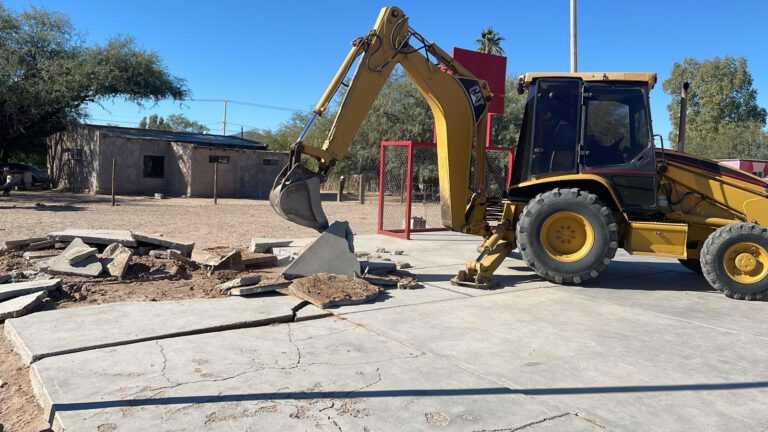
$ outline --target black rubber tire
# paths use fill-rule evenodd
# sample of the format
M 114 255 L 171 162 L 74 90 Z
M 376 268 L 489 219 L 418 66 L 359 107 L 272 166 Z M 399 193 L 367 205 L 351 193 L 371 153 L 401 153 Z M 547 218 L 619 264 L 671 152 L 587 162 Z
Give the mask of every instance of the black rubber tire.
M 525 206 L 516 228 L 517 242 L 522 256 L 527 265 L 543 278 L 557 283 L 578 284 L 598 276 L 615 255 L 618 247 L 618 227 L 614 219 L 612 211 L 595 195 L 576 188 L 570 189 L 556 189 L 538 195 Z M 593 248 L 580 260 L 572 262 L 565 262 L 557 260 L 548 254 L 541 242 L 540 235 L 542 226 L 548 217 L 560 211 L 568 211 L 577 213 L 585 218 L 591 226 L 594 234 Z
M 758 282 L 751 284 L 740 283 L 729 277 L 724 268 L 724 256 L 729 247 L 738 242 L 750 242 L 758 244 L 768 250 L 768 229 L 754 223 L 739 223 L 724 226 L 713 232 L 705 241 L 701 251 L 701 262 L 703 274 L 712 287 L 722 292 L 729 298 L 745 300 L 757 300 L 765 296 L 768 292 L 768 276 Z
M 690 271 L 702 275 L 702 270 L 701 261 L 697 259 L 679 259 L 679 262 Z

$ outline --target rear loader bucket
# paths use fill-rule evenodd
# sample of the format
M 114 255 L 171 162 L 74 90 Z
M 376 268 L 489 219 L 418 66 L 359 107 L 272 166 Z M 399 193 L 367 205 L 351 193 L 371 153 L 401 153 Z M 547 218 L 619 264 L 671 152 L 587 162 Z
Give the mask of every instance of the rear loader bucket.
M 321 196 L 320 192 L 321 176 L 301 165 L 297 164 L 293 166 L 287 165 L 277 178 L 269 197 L 270 204 L 280 216 L 292 222 L 323 232 L 329 224 L 321 206 Z

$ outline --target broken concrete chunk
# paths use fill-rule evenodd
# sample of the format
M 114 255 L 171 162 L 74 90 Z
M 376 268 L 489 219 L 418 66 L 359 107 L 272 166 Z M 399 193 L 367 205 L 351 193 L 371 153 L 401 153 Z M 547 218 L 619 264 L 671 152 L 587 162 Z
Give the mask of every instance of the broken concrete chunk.
M 53 250 L 42 250 L 40 251 L 32 251 L 23 253 L 23 258 L 29 261 L 37 260 L 41 259 L 54 257 L 59 255 L 61 251 Z
M 71 241 L 78 237 L 86 243 L 91 244 L 97 244 L 108 245 L 114 243 L 118 243 L 125 246 L 134 247 L 138 245 L 129 231 L 121 230 L 102 230 L 80 229 L 65 229 L 67 230 L 47 234 L 49 239 L 59 241 Z
M 375 298 L 383 292 L 382 288 L 371 284 L 362 279 L 350 276 L 341 276 L 321 273 L 306 277 L 297 279 L 293 281 L 288 289 L 283 291 L 301 299 L 308 301 L 323 310 L 328 307 L 363 303 Z
M 367 282 L 375 285 L 385 287 L 394 287 L 398 286 L 399 278 L 395 276 L 377 276 L 372 274 L 368 274 L 363 277 Z
M 74 265 L 88 257 L 98 254 L 98 249 L 88 246 L 80 239 L 76 237 L 61 254 L 62 258 L 66 260 L 70 264 Z
M 407 262 L 403 262 L 397 261 L 396 264 L 397 269 L 407 269 L 412 268 L 411 264 Z
M 0 300 L 12 298 L 32 293 L 43 291 L 51 291 L 57 289 L 61 283 L 61 279 L 49 279 L 45 280 L 38 280 L 4 284 L 0 286 Z
M 170 256 L 170 251 L 168 250 L 162 250 L 158 249 L 156 250 L 152 250 L 149 252 L 149 256 L 159 259 L 171 259 Z
M 195 243 L 193 242 L 169 239 L 156 234 L 150 234 L 134 233 L 133 238 L 139 242 L 163 247 L 169 249 L 173 249 L 177 250 L 186 257 L 191 257 Z
M 51 274 L 70 275 L 93 277 L 98 276 L 102 271 L 102 267 L 101 263 L 96 255 L 91 255 L 74 264 L 70 263 L 66 256 L 82 245 L 82 242 L 77 242 L 72 239 L 72 243 L 58 256 L 53 258 L 50 262 L 46 271 Z
M 380 260 L 376 261 L 372 260 L 359 260 L 360 266 L 363 273 L 379 275 L 385 275 L 392 272 L 396 271 L 397 267 L 395 263 L 390 261 Z
M 385 248 L 381 247 L 377 247 L 374 252 L 379 253 L 389 253 Z
M 241 254 L 242 262 L 245 267 L 272 266 L 276 264 L 278 260 L 278 257 L 272 254 L 262 253 L 245 252 Z
M 336 221 L 329 228 L 308 247 L 292 262 L 284 269 L 283 275 L 286 279 L 290 279 L 322 273 L 352 276 L 360 274 L 360 265 L 353 252 L 351 231 L 347 222 Z
M 421 288 L 422 286 L 415 277 L 403 277 L 398 281 L 397 285 L 398 289 L 403 289 L 407 290 Z
M 250 252 L 261 253 L 269 252 L 272 248 L 277 247 L 283 247 L 290 246 L 293 242 L 293 240 L 272 239 L 268 238 L 258 237 L 253 237 L 251 241 L 249 249 Z
M 394 255 L 403 255 L 404 253 L 404 251 L 402 250 L 395 250 L 391 253 Z
M 9 240 L 5 241 L 5 245 L 8 250 L 14 250 L 19 249 L 30 244 L 40 242 L 47 240 L 47 237 L 33 237 L 35 238 L 30 238 L 14 240 Z
M 257 275 L 252 276 L 246 276 L 240 277 L 218 285 L 216 287 L 219 291 L 223 293 L 233 288 L 250 285 L 254 285 L 258 284 L 261 280 L 261 276 Z
M 0 284 L 3 284 L 11 280 L 12 276 L 11 274 L 0 274 Z
M 56 241 L 50 240 L 42 240 L 44 241 L 35 242 L 28 245 L 25 249 L 25 251 L 36 251 L 46 249 L 53 248 L 56 243 Z
M 294 312 L 295 314 L 294 322 L 298 322 L 321 318 L 326 317 L 331 315 L 331 313 L 323 310 L 312 304 L 307 304 Z
M 245 286 L 234 288 L 228 291 L 228 295 L 238 296 L 242 296 L 258 294 L 262 293 L 275 291 L 279 289 L 287 288 L 290 284 L 290 282 L 285 281 L 283 282 L 277 282 L 258 285 Z
M 25 315 L 33 308 L 42 302 L 48 295 L 47 290 L 24 295 L 8 300 L 0 302 L 0 323 L 7 319 L 19 317 Z
M 169 254 L 169 258 L 183 263 L 192 266 L 197 265 L 191 259 L 184 255 L 180 252 L 174 249 L 170 249 L 168 250 Z
M 118 243 L 113 243 L 106 248 L 102 254 L 102 266 L 110 275 L 122 279 L 129 265 L 133 255 L 133 251 L 130 249 Z

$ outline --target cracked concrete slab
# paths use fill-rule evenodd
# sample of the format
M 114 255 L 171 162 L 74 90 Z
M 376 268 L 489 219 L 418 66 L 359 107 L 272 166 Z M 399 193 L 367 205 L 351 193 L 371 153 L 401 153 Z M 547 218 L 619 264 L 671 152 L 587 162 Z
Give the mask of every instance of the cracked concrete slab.
M 133 237 L 130 231 L 122 230 L 79 229 L 70 228 L 63 231 L 50 233 L 47 235 L 48 239 L 64 242 L 72 241 L 76 238 L 80 238 L 84 242 L 90 244 L 95 244 L 108 245 L 114 243 L 119 243 L 125 246 L 136 247 L 137 243 Z
M 764 312 L 765 303 L 733 302 L 724 308 L 709 307 L 708 312 L 720 316 L 716 319 L 693 322 L 655 311 L 644 310 L 633 305 L 608 302 L 584 295 L 585 288 L 578 294 L 566 287 L 553 287 L 413 305 L 344 315 L 348 319 L 389 337 L 454 362 L 569 412 L 585 413 L 598 424 L 612 430 L 636 430 L 640 424 L 644 430 L 758 430 L 768 422 L 768 411 L 761 408 L 768 399 L 768 364 L 765 360 L 768 349 L 768 338 L 761 336 L 764 319 L 759 319 L 755 305 Z M 737 315 L 741 310 L 754 321 L 738 320 L 743 327 L 738 331 L 717 326 L 718 321 Z M 667 299 L 693 310 L 702 299 L 691 300 L 681 291 Z M 636 278 L 615 284 L 617 291 L 644 283 Z
M 47 358 L 35 363 L 30 370 L 34 389 L 57 430 L 166 430 L 309 430 L 328 431 L 351 430 L 397 430 L 432 431 L 496 430 L 531 424 L 541 419 L 559 415 L 562 411 L 550 405 L 515 393 L 493 381 L 469 372 L 458 366 L 378 335 L 345 320 L 325 319 L 161 340 Z
M 26 364 L 48 357 L 98 348 L 195 333 L 216 331 L 230 328 L 265 325 L 276 322 L 286 322 L 293 319 L 293 308 L 302 301 L 289 296 L 274 296 L 247 299 L 238 297 L 215 299 L 199 299 L 178 301 L 113 303 L 87 307 L 62 309 L 37 313 L 29 316 L 6 320 L 5 333 Z

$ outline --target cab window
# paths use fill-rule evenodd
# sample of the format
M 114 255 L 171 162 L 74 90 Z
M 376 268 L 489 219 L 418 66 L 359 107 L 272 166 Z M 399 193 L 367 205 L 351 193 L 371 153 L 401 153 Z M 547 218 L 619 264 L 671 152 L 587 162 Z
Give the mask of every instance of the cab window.
M 595 167 L 626 164 L 631 162 L 641 154 L 650 144 L 648 122 L 645 99 L 645 94 L 641 89 L 622 86 L 589 86 L 585 98 L 586 102 L 585 106 L 586 112 L 584 133 L 585 165 L 589 167 Z

